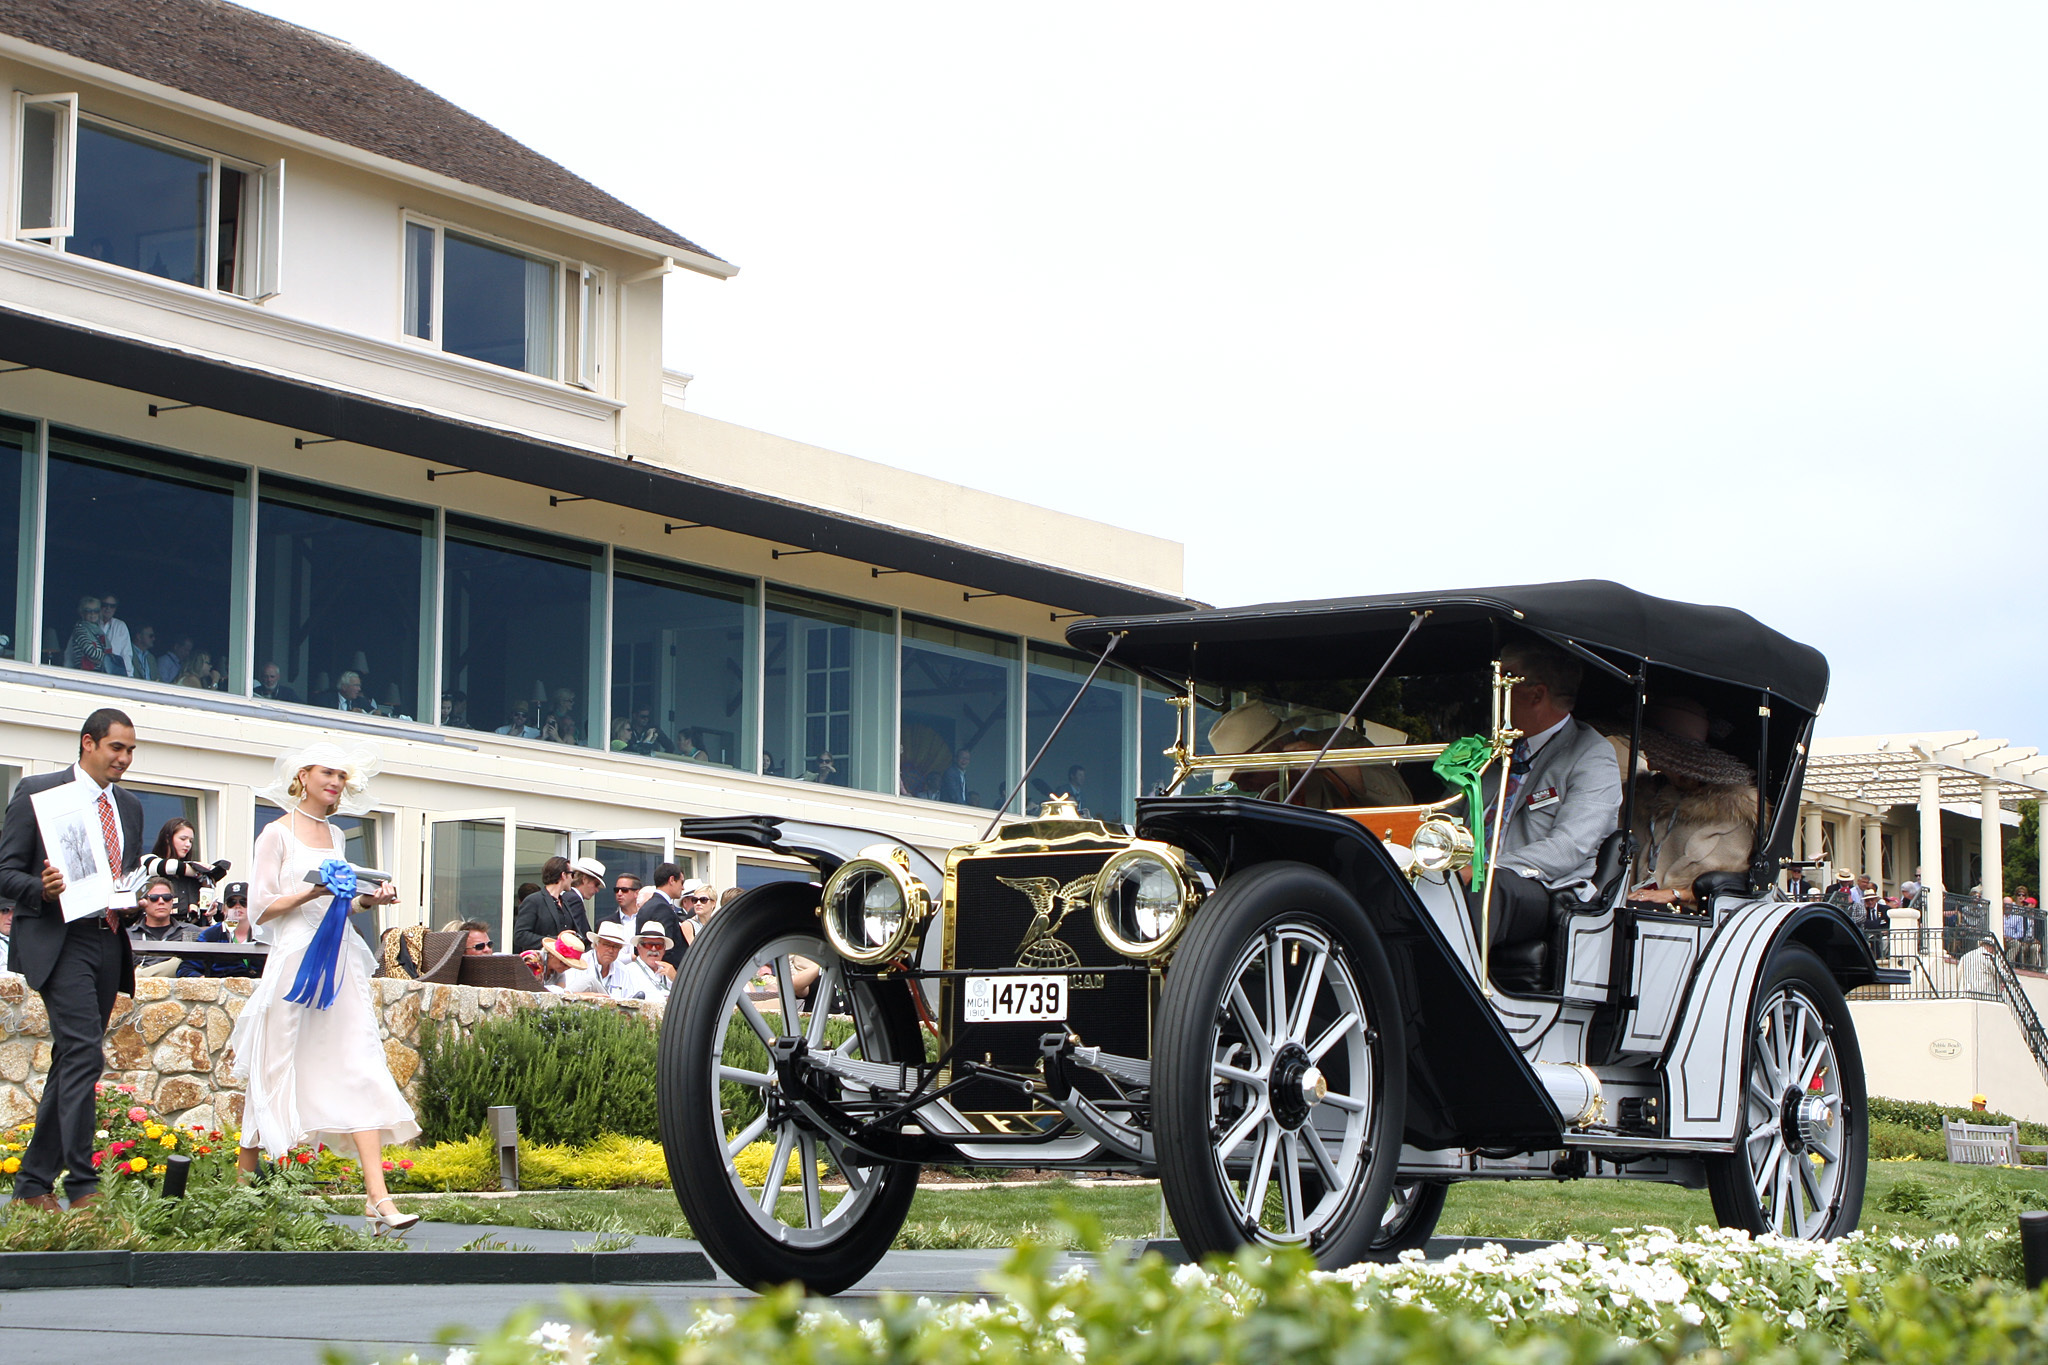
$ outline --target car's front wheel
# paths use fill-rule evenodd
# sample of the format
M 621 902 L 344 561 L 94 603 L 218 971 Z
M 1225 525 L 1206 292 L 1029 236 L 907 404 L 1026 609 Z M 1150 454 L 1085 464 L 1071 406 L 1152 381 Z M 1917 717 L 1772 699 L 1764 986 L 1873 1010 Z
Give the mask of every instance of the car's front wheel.
M 1741 1125 L 1734 1154 L 1707 1158 L 1708 1185 L 1716 1215 L 1723 1225 L 1804 1240 L 1831 1239 L 1856 1229 L 1866 1180 L 1867 1134 L 1863 1068 L 1854 1028 L 1843 992 L 1819 957 L 1802 945 L 1790 942 L 1774 950 L 1762 974 L 1747 1031 Z
M 1378 937 L 1357 902 L 1332 877 L 1307 865 L 1275 862 L 1228 878 L 1192 923 L 1165 976 L 1155 1037 L 1154 1124 L 1163 1194 L 1185 1247 L 1199 1257 L 1249 1244 L 1305 1246 L 1326 1266 L 1353 1264 L 1373 1252 L 1398 1169 L 1404 1118 L 1405 1052 L 1392 975 Z
M 784 882 L 761 888 L 712 918 L 687 953 L 672 990 L 661 1034 L 657 1083 L 660 1128 L 671 1181 L 694 1233 L 721 1268 L 750 1288 L 799 1281 L 813 1294 L 835 1294 L 861 1279 L 878 1262 L 900 1230 L 918 1183 L 918 1167 L 864 1165 L 786 1104 L 770 1051 L 778 1040 L 801 1038 L 811 1052 L 870 1062 L 922 1061 L 922 1045 L 907 987 L 850 981 L 818 928 L 816 886 Z M 824 1087 L 843 1100 L 866 1099 L 866 1093 L 828 1078 Z M 850 1006 L 850 1032 L 835 1038 L 847 1026 L 827 1011 L 836 997 Z M 818 977 L 804 993 L 805 963 L 818 967 Z M 828 1159 L 835 1180 L 829 1189 L 820 1166 Z

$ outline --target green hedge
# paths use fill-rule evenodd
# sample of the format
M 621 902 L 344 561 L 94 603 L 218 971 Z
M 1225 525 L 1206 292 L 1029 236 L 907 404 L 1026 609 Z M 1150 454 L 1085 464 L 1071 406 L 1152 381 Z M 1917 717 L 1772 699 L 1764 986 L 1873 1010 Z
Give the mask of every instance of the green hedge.
M 2020 1142 L 2032 1145 L 2048 1145 L 2048 1126 L 2021 1120 L 1997 1111 L 1977 1112 L 1967 1107 L 1945 1106 L 1930 1102 L 1898 1100 L 1875 1096 L 1867 1098 L 1867 1106 L 1875 1138 L 1877 1123 L 1883 1122 L 1941 1137 L 1944 1121 L 1963 1121 L 1991 1125 L 2019 1122 Z M 1945 1156 L 1944 1146 L 1936 1153 L 1935 1160 Z
M 486 1109 L 494 1105 L 516 1105 L 522 1136 L 536 1143 L 584 1145 L 607 1133 L 658 1139 L 655 1090 L 656 1031 L 646 1019 L 613 1008 L 565 1005 L 552 1008 L 524 1009 L 504 1017 L 485 1019 L 465 1032 L 422 1020 L 418 1115 L 424 1144 L 463 1141 L 486 1128 Z

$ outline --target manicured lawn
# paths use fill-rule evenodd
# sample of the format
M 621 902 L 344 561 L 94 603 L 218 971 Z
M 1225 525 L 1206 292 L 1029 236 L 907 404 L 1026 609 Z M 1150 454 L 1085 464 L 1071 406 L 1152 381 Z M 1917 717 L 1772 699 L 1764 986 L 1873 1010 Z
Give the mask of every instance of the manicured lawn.
M 1645 1182 L 1470 1182 L 1452 1187 L 1438 1232 L 1445 1235 L 1594 1239 L 1616 1228 L 1653 1223 L 1680 1229 L 1714 1221 L 1707 1193 Z M 1080 1188 L 1054 1181 L 1038 1188 L 1008 1189 L 923 1188 L 896 1245 L 903 1248 L 1007 1247 L 1026 1233 L 1049 1239 L 1062 1208 L 1096 1217 L 1113 1239 L 1150 1237 L 1158 1230 L 1159 1198 L 1155 1185 Z M 1937 1162 L 1880 1162 L 1871 1165 L 1862 1226 L 1874 1232 L 1924 1236 L 1968 1224 L 2008 1220 L 2008 1207 L 2048 1207 L 2048 1173 L 1956 1167 Z M 672 1193 L 636 1190 L 613 1192 L 534 1193 L 507 1199 L 400 1200 L 439 1221 L 686 1237 L 692 1236 Z

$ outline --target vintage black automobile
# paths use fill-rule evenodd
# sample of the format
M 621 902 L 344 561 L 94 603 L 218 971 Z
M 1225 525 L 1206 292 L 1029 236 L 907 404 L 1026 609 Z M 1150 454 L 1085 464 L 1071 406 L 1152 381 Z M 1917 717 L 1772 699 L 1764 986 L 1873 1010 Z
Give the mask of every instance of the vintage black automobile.
M 1081 816 L 1059 799 L 935 860 L 874 833 L 760 817 L 685 821 L 686 835 L 808 859 L 818 880 L 757 888 L 714 917 L 685 958 L 662 1030 L 658 1084 L 663 1143 L 680 1202 L 709 1253 L 743 1284 L 800 1281 L 829 1294 L 867 1273 L 899 1230 L 924 1165 L 1024 1166 L 1156 1173 L 1177 1234 L 1198 1255 L 1255 1243 L 1304 1245 L 1326 1266 L 1391 1254 L 1428 1237 L 1453 1180 L 1607 1178 L 1706 1186 L 1724 1224 L 1799 1238 L 1833 1238 L 1857 1225 L 1867 1161 L 1863 1071 L 1844 992 L 1881 977 L 1862 936 L 1840 911 L 1781 893 L 1810 733 L 1827 688 L 1825 659 L 1738 611 L 1655 599 L 1610 582 L 1588 581 L 1086 620 L 1067 631 L 1071 645 L 1170 686 L 1184 710 L 1172 791 L 1138 801 L 1132 829 Z M 1754 770 L 1755 832 L 1746 865 L 1698 877 L 1692 903 L 1650 904 L 1636 844 L 1650 777 L 1626 761 L 1622 808 L 1578 894 L 1559 893 L 1534 934 L 1492 945 L 1492 873 L 1471 775 L 1502 769 L 1518 736 L 1504 649 L 1543 640 L 1584 667 L 1575 713 L 1639 752 L 1646 706 L 1677 696 L 1716 718 L 1715 745 Z M 772 1142 L 765 1186 L 745 1182 L 738 1154 Z M 1210 753 L 1206 737 L 1243 730 L 1243 752 Z M 756 1040 L 751 1064 L 732 1061 L 728 1037 Z

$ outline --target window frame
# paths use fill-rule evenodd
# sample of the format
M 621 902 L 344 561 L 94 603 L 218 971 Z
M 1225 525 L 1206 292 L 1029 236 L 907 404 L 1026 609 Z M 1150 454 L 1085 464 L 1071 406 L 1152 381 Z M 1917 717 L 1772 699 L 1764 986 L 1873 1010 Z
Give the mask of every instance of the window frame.
M 488 366 L 493 372 L 506 371 L 544 382 L 601 393 L 609 371 L 604 358 L 610 272 L 584 261 L 410 209 L 401 209 L 399 223 L 399 269 L 401 277 L 396 332 L 401 344 L 447 356 L 461 363 Z M 554 334 L 550 342 L 553 374 L 540 374 L 448 351 L 445 345 L 445 243 L 448 233 L 554 267 Z M 409 240 L 413 226 L 432 233 L 431 294 L 425 337 L 408 331 L 413 285 Z
M 90 263 L 220 297 L 261 303 L 280 294 L 282 283 L 282 224 L 285 166 L 282 158 L 268 165 L 81 109 L 77 92 L 42 94 L 14 91 L 14 142 L 7 226 L 11 241 L 41 246 L 77 260 L 91 260 L 69 251 L 68 239 L 76 234 L 77 160 L 80 126 L 90 126 L 147 145 L 205 161 L 209 167 L 202 283 L 194 285 L 99 261 Z M 52 165 L 52 227 L 26 228 L 20 222 L 27 164 L 27 110 L 39 104 L 63 109 Z M 239 218 L 243 239 L 236 253 L 234 286 L 223 290 L 218 283 L 223 171 L 233 170 L 245 177 Z

